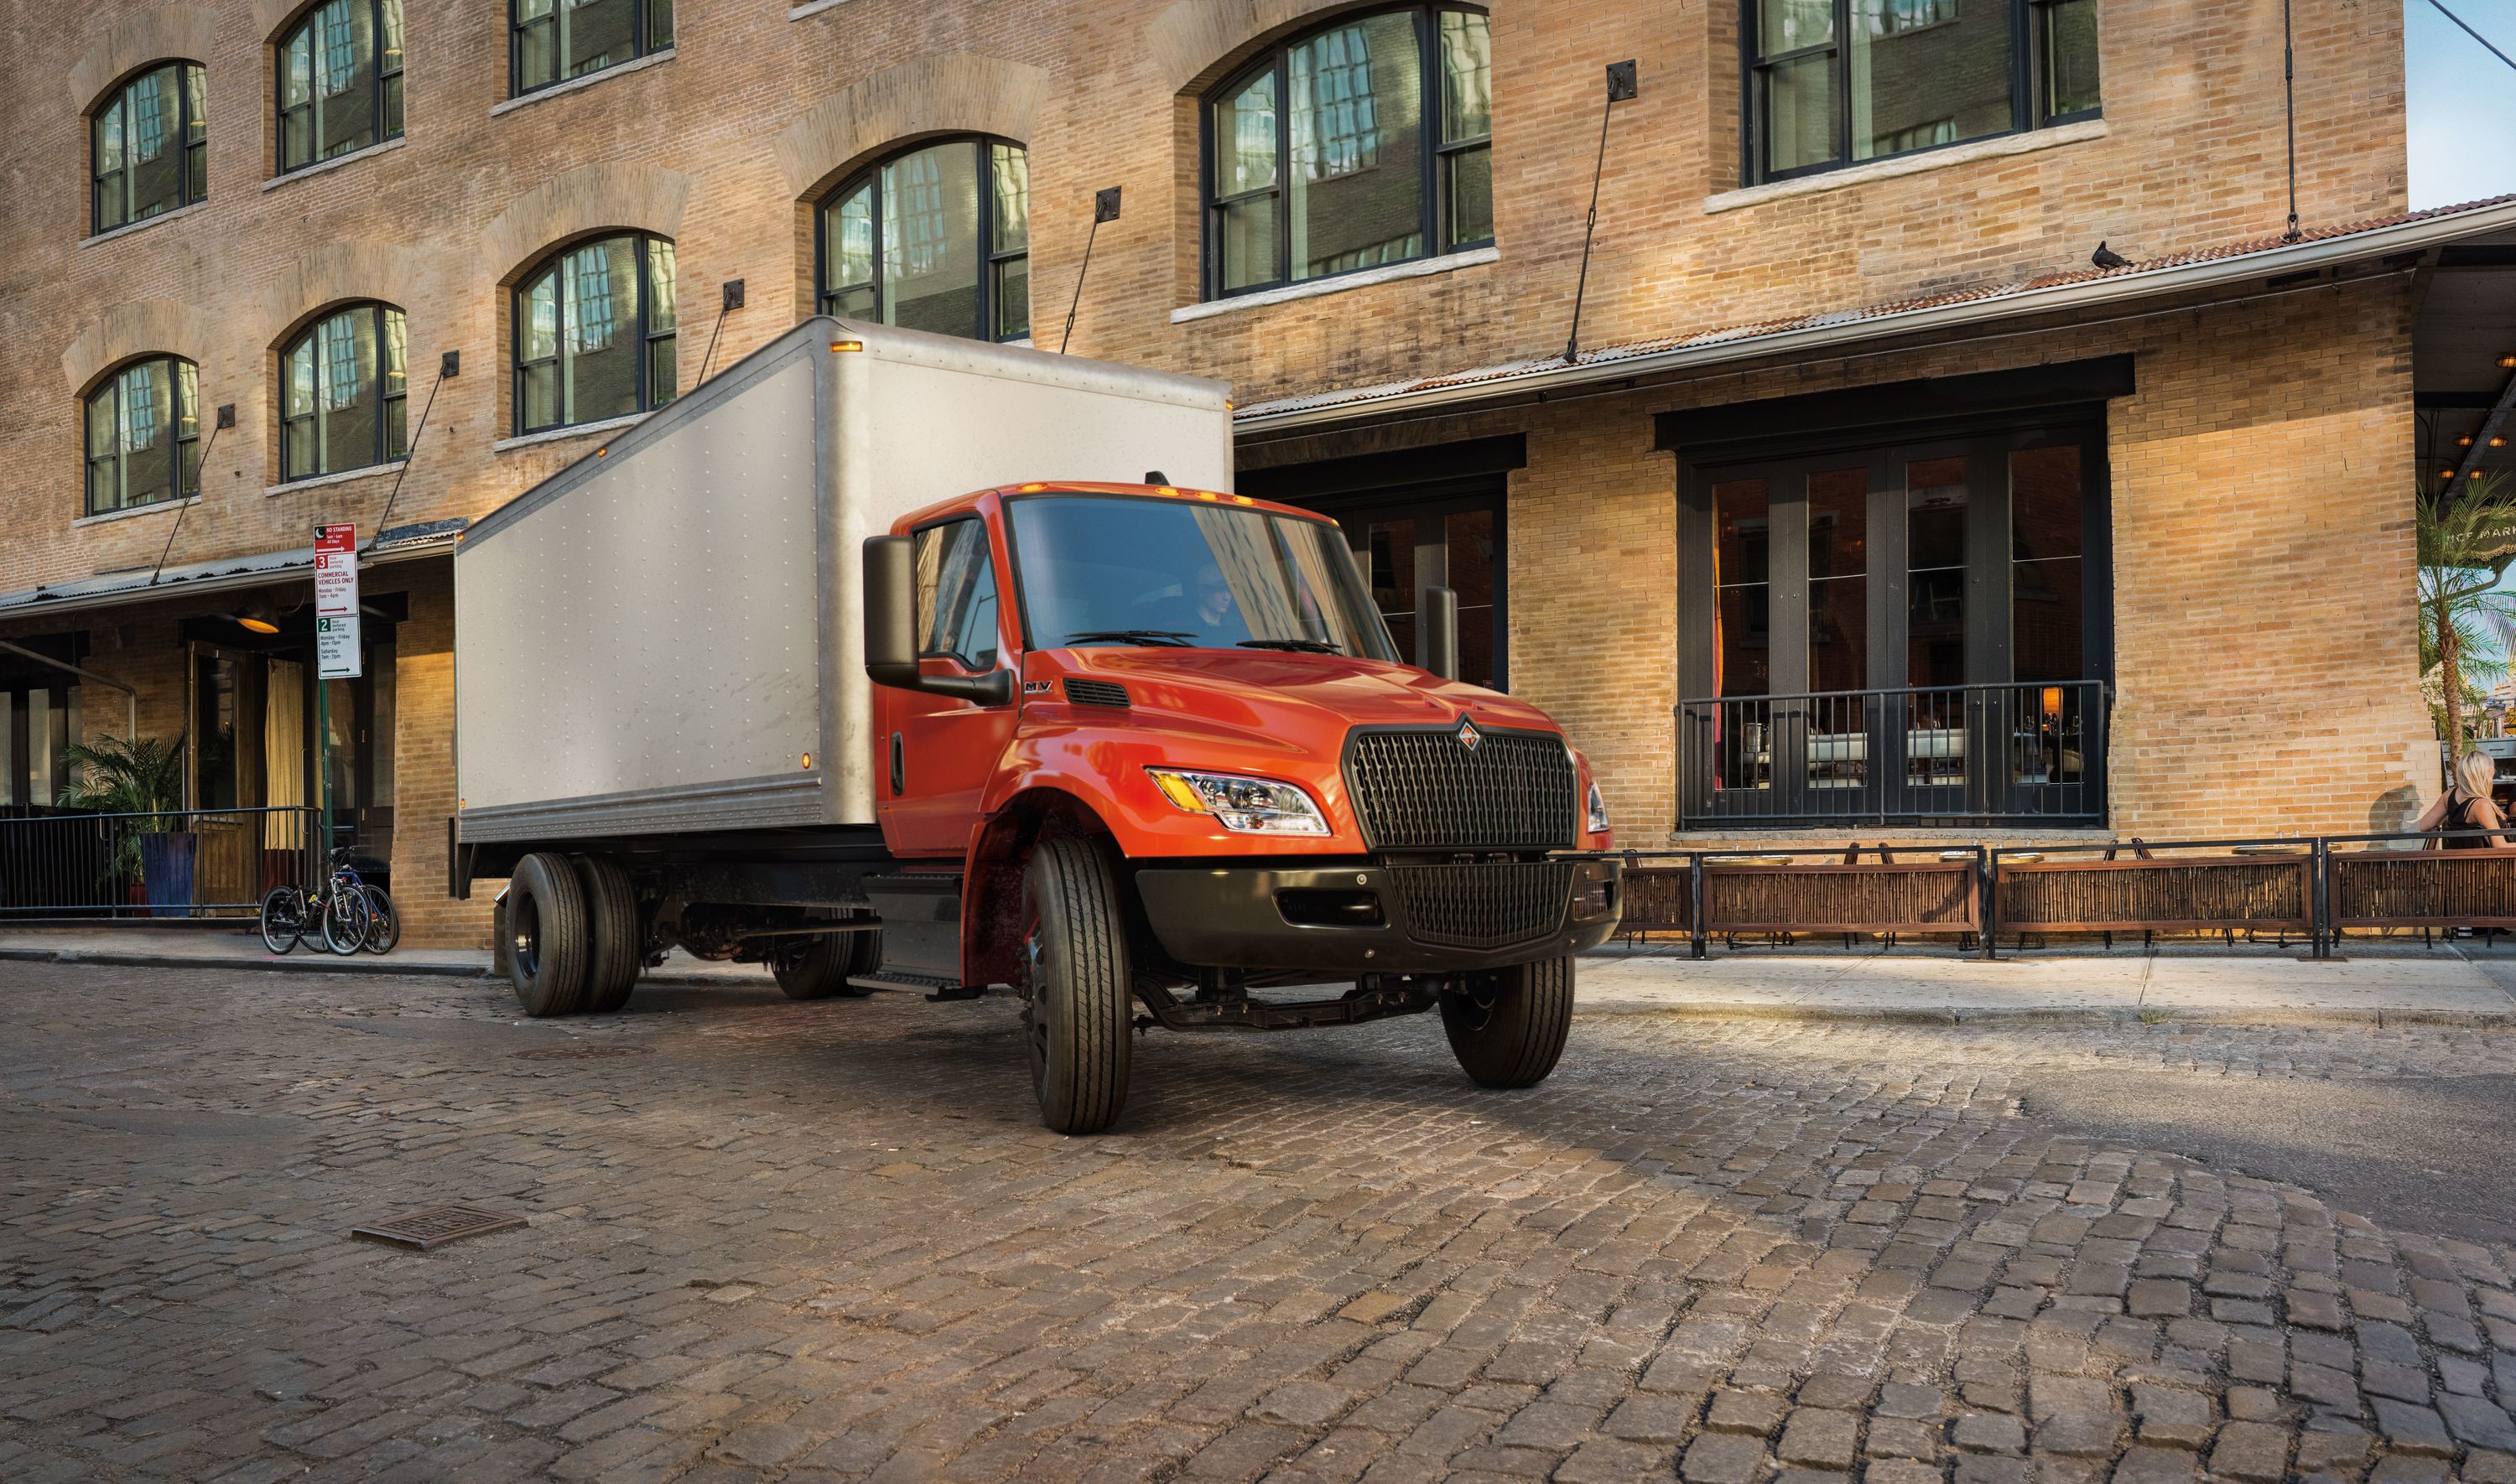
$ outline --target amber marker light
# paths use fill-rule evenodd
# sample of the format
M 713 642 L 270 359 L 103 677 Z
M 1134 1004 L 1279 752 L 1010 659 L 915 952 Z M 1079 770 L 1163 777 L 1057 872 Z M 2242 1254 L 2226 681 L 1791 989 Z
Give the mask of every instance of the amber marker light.
M 1047 487 L 1044 483 L 1028 483 L 1019 486 L 1018 492 L 1028 493 L 1040 492 Z
M 812 768 L 814 761 L 812 753 L 806 752 L 801 755 L 801 766 L 808 770 Z
M 860 352 L 864 349 L 861 341 L 848 340 L 830 342 L 829 350 L 834 353 Z

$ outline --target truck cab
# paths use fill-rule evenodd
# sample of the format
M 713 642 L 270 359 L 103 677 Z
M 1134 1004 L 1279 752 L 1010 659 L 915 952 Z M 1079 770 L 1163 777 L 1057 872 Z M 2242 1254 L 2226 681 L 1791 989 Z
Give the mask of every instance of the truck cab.
M 1573 955 L 1604 940 L 1617 921 L 1618 872 L 1597 785 L 1557 725 L 1533 706 L 1408 665 L 1398 653 L 1336 524 L 1315 514 L 1232 494 L 1163 485 L 1057 482 L 991 488 L 911 514 L 865 546 L 864 632 L 874 701 L 878 821 L 901 871 L 866 884 L 885 929 L 876 982 L 944 994 L 1000 983 L 1020 994 L 1035 1083 L 1050 1126 L 1076 1132 L 1106 1127 L 1123 1103 L 1132 1022 L 1177 1029 L 1273 1029 L 1349 1023 L 1439 1008 L 1464 1069 L 1487 1086 L 1528 1086 L 1552 1070 L 1569 1026 Z M 1251 993 L 1325 983 L 1326 997 Z M 1432 652 L 1456 652 L 1437 617 Z

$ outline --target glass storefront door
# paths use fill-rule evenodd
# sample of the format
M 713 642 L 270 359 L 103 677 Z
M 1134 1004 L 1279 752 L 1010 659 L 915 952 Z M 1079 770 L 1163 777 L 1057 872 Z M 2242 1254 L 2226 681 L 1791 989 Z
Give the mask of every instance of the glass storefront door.
M 1424 588 L 1445 585 L 1454 592 L 1458 608 L 1459 680 L 1494 690 L 1507 689 L 1507 569 L 1503 541 L 1503 502 L 1498 479 L 1494 490 L 1459 497 L 1343 501 L 1330 510 L 1347 533 L 1357 559 L 1401 654 L 1412 662 L 1421 658 L 1417 619 Z

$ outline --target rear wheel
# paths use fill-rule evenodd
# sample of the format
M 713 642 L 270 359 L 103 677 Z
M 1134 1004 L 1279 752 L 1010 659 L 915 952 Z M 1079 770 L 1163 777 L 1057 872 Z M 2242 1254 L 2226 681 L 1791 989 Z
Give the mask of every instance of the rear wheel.
M 582 1003 L 591 949 L 584 893 L 572 864 L 565 857 L 551 852 L 533 852 L 518 863 L 509 886 L 506 918 L 511 981 L 524 1013 L 537 1018 L 573 1012 Z
M 782 992 L 792 1000 L 815 1000 L 838 996 L 862 998 L 871 991 L 853 985 L 852 975 L 872 973 L 879 966 L 881 950 L 879 929 L 831 934 L 788 940 L 770 955 L 770 966 Z
M 288 953 L 296 947 L 308 929 L 306 894 L 300 886 L 283 885 L 272 888 L 262 899 L 259 916 L 259 931 L 268 951 L 275 955 Z
M 1474 1081 L 1489 1088 L 1528 1088 L 1547 1078 L 1558 1062 L 1568 1037 L 1573 995 L 1574 961 L 1570 955 L 1507 968 L 1476 978 L 1467 991 L 1445 993 L 1440 1000 L 1444 1026 L 1457 1061 Z
M 585 899 L 590 938 L 586 984 L 581 1009 L 595 1012 L 618 1011 L 632 993 L 642 967 L 643 934 L 634 888 L 626 872 L 615 862 L 600 856 L 578 856 L 573 859 Z
M 1049 1129 L 1069 1134 L 1102 1132 L 1115 1122 L 1123 1108 L 1131 1069 L 1130 967 L 1116 886 L 1107 859 L 1092 843 L 1077 838 L 1045 842 L 1034 851 L 1026 875 L 1031 926 L 1025 946 L 1027 1004 L 1025 1010 L 1025 1038 L 1043 1122 Z

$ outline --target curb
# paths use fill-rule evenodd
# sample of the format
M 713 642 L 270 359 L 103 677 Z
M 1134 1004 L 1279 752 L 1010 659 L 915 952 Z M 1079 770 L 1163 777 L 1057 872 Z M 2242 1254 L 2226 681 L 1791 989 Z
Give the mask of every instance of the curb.
M 2347 1009 L 2274 1007 L 2246 1009 L 2149 1007 L 2161 1018 L 2142 1020 L 2140 1010 L 2051 1007 L 1852 1007 L 1702 1002 L 1677 1004 L 1582 1001 L 1575 999 L 1575 1015 L 1657 1015 L 1677 1019 L 1758 1020 L 1806 1022 L 1885 1023 L 1945 1027 L 1987 1024 L 2167 1028 L 2196 1025 L 2265 1025 L 2386 1027 L 2406 1025 L 2459 1026 L 2483 1029 L 2516 1029 L 2516 1011 L 2453 1010 L 2405 1007 Z
M 320 973 L 356 976 L 422 976 L 496 980 L 498 974 L 490 968 L 369 955 L 338 956 L 319 949 L 307 956 L 272 956 L 232 960 L 214 960 L 179 955 L 138 952 L 0 947 L 0 961 L 173 969 Z M 678 988 L 689 987 L 750 986 L 750 980 L 690 974 L 652 973 L 641 976 L 640 985 Z

